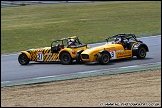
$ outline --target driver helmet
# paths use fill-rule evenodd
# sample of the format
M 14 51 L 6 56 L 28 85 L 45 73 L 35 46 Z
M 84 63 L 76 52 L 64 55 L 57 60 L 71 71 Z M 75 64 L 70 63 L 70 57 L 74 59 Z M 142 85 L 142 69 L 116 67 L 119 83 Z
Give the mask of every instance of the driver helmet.
M 69 39 L 68 41 L 68 45 L 71 45 L 69 46 L 74 45 L 75 45 L 75 40 L 73 39 Z
M 115 41 L 116 43 L 120 43 L 121 41 L 121 39 L 120 38 L 116 38 Z

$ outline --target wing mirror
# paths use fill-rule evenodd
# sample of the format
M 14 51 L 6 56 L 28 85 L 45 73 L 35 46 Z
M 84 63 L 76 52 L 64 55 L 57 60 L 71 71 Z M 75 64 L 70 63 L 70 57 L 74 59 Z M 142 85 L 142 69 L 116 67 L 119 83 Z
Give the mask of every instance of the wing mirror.
M 108 41 L 107 37 L 105 40 L 108 42 Z

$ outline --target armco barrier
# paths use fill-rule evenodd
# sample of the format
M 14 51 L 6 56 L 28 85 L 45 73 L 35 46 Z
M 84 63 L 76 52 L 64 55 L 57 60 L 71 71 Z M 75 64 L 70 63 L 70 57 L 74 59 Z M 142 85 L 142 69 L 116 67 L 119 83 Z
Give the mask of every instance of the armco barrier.
M 94 2 L 98 2 L 96 1 L 1 1 L 1 8 L 5 7 L 18 6 L 32 5 L 41 4 L 56 4 L 71 3 L 79 3 Z M 100 0 L 99 2 L 101 2 Z

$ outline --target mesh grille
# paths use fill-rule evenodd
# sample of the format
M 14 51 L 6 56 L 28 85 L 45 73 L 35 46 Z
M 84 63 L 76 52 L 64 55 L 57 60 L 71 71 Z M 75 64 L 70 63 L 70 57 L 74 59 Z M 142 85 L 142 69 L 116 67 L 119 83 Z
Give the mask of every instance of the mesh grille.
M 89 55 L 85 54 L 82 54 L 82 58 L 85 59 L 89 59 Z

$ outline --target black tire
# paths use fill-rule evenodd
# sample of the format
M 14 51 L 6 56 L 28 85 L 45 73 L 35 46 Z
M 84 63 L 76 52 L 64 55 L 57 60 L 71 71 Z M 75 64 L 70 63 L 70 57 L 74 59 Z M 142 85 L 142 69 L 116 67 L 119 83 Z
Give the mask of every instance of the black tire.
M 72 59 L 69 53 L 65 52 L 64 51 L 61 55 L 60 59 L 62 63 L 62 64 L 66 65 L 71 63 L 72 61 Z
M 25 65 L 29 64 L 29 60 L 30 61 L 26 54 L 23 53 L 19 55 L 18 60 L 18 61 L 21 65 Z
M 102 53 L 104 54 L 99 54 L 98 58 L 98 62 L 103 65 L 108 64 L 110 61 L 110 55 L 107 53 Z
M 76 56 L 75 60 L 76 58 L 76 63 L 81 64 L 83 64 L 84 63 L 81 58 L 81 54 L 77 53 Z
M 137 52 L 137 58 L 140 59 L 144 59 L 146 56 L 146 49 L 144 47 L 140 47 Z

